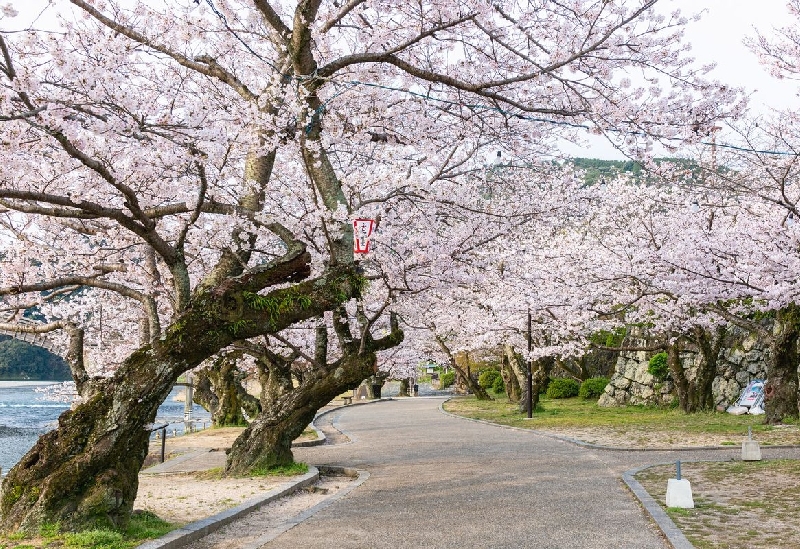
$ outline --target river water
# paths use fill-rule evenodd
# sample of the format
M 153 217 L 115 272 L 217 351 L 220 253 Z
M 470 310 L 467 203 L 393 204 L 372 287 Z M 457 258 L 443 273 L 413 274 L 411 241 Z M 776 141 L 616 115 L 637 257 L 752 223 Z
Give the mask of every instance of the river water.
M 53 382 L 20 382 L 0 381 L 0 465 L 3 475 L 32 447 L 40 435 L 54 428 L 61 413 L 69 408 L 69 404 L 43 400 L 43 395 L 36 391 L 36 387 L 45 387 Z M 176 387 L 158 410 L 156 424 L 169 423 L 168 436 L 183 434 L 184 428 L 183 418 L 184 410 L 184 403 L 175 400 L 182 388 Z M 192 415 L 199 427 L 210 423 L 210 414 L 195 403 Z

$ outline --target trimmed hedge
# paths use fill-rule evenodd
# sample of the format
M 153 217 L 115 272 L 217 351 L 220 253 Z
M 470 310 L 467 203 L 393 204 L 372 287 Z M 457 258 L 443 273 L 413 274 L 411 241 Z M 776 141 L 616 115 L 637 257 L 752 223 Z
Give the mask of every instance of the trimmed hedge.
M 553 399 L 560 399 L 578 396 L 580 386 L 578 382 L 571 378 L 555 378 L 550 381 L 546 393 L 546 397 Z
M 609 383 L 609 379 L 605 377 L 597 377 L 585 380 L 581 383 L 578 396 L 584 399 L 595 399 L 600 397 L 603 393 L 605 388 Z

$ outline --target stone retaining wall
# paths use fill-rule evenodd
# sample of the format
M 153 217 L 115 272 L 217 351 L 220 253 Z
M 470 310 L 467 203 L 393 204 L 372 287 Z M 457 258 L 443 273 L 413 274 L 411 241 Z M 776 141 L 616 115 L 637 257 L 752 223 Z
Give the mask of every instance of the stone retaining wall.
M 766 364 L 769 357 L 769 350 L 765 343 L 750 333 L 734 332 L 729 338 L 717 364 L 717 375 L 713 383 L 713 391 L 715 402 L 718 408 L 725 408 L 737 399 L 741 391 L 752 379 L 766 379 Z M 598 402 L 600 406 L 643 405 L 669 405 L 676 397 L 673 392 L 674 387 L 669 378 L 663 382 L 656 381 L 648 371 L 649 358 L 655 353 L 638 352 L 622 353 L 617 362 L 615 371 Z M 689 380 L 694 378 L 701 356 L 697 349 L 688 349 L 680 355 Z

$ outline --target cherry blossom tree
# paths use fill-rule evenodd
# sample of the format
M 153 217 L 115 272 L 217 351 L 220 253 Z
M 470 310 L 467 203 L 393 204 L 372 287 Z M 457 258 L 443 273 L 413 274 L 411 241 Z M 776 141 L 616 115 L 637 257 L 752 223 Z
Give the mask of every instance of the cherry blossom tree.
M 701 78 L 705 69 L 693 67 L 681 39 L 682 14 L 661 15 L 654 0 L 497 5 L 480 0 L 436 1 L 422 3 L 222 0 L 218 2 L 96 2 L 74 0 L 56 3 L 62 14 L 53 30 L 15 30 L 3 20 L 0 107 L 5 167 L 0 179 L 4 237 L 10 241 L 1 272 L 10 328 L 65 331 L 71 342 L 70 362 L 83 400 L 8 473 L 1 507 L 3 528 L 34 528 L 42 522 L 59 522 L 67 528 L 98 524 L 124 525 L 131 511 L 148 437 L 145 429 L 177 377 L 238 341 L 278 334 L 290 326 L 337 310 L 363 292 L 365 279 L 389 269 L 384 265 L 364 273 L 354 260 L 351 218 L 381 213 L 388 227 L 397 208 L 423 200 L 459 203 L 467 217 L 484 179 L 472 177 L 487 152 L 501 147 L 523 163 L 535 158 L 559 137 L 575 138 L 574 125 L 584 124 L 613 136 L 646 134 L 659 138 L 692 135 L 688 128 L 707 125 L 730 112 L 736 92 Z M 339 364 L 355 382 L 380 346 L 367 330 L 349 338 L 338 312 L 334 317 L 353 361 Z M 92 367 L 85 365 L 82 341 L 90 328 L 106 341 L 98 321 L 100 302 L 119 333 L 137 325 L 138 338 L 123 337 L 98 348 Z M 29 329 L 14 323 L 32 304 L 41 308 L 47 321 Z M 647 140 L 621 139 L 619 145 L 648 147 Z M 435 241 L 412 253 L 421 257 L 437 249 Z M 319 399 L 302 410 L 304 419 Z

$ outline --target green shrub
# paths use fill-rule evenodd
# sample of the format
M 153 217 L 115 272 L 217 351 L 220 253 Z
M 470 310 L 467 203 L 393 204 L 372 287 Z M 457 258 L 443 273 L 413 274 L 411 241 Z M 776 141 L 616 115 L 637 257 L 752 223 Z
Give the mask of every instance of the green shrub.
M 495 379 L 491 387 L 493 391 L 497 394 L 501 394 L 505 392 L 505 384 L 502 376 L 498 375 Z
M 656 380 L 664 380 L 668 374 L 667 353 L 661 352 L 650 358 L 648 366 L 648 371 Z
M 546 392 L 546 396 L 551 399 L 558 399 L 574 397 L 578 395 L 579 391 L 579 383 L 575 380 L 571 378 L 555 378 L 550 381 Z
M 447 388 L 454 384 L 455 380 L 455 372 L 450 372 L 440 375 L 440 388 L 443 389 Z
M 479 376 L 478 380 L 478 384 L 485 389 L 493 387 L 497 379 L 502 379 L 500 372 L 495 369 L 491 368 L 482 371 Z
M 606 386 L 608 385 L 609 379 L 605 377 L 598 377 L 585 380 L 581 383 L 578 395 L 579 396 L 584 399 L 595 399 L 600 397 L 603 393 Z

